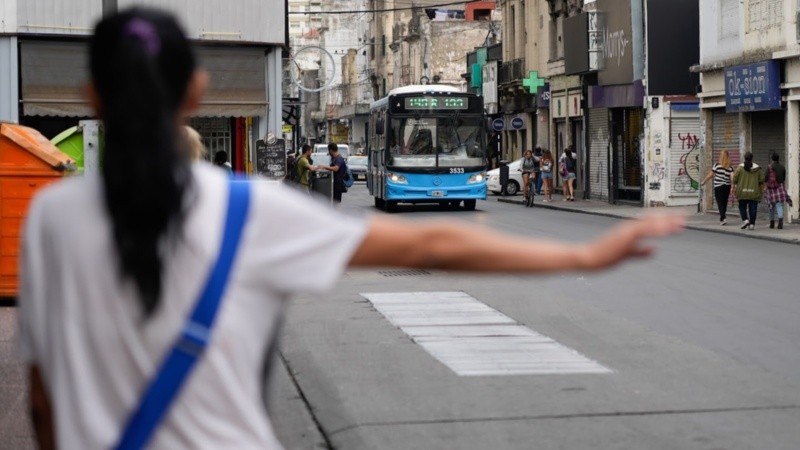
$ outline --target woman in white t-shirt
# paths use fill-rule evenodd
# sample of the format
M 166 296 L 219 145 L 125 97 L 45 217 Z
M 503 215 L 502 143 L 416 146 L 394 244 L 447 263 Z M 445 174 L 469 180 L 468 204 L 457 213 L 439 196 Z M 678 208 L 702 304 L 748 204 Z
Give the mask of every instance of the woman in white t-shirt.
M 227 208 L 228 173 L 205 162 L 192 162 L 180 132 L 183 121 L 198 106 L 208 78 L 196 65 L 189 43 L 175 20 L 167 14 L 147 9 L 132 9 L 104 18 L 97 26 L 90 45 L 91 103 L 104 122 L 106 144 L 101 174 L 69 179 L 44 190 L 34 199 L 25 225 L 19 304 L 19 353 L 29 366 L 32 407 L 36 434 L 42 447 L 106 449 L 118 442 L 123 428 L 193 306 L 218 252 Z M 670 234 L 682 228 L 683 218 L 653 217 L 623 223 L 605 236 L 585 245 L 559 244 L 498 235 L 457 223 L 409 223 L 382 216 L 360 219 L 347 217 L 291 189 L 252 181 L 250 209 L 208 346 L 149 441 L 150 449 L 280 448 L 261 400 L 260 364 L 272 341 L 283 301 L 294 293 L 325 293 L 347 267 L 435 267 L 449 270 L 511 272 L 543 272 L 602 269 L 628 258 L 650 255 L 641 239 Z
M 705 185 L 713 176 L 713 185 L 715 198 L 719 212 L 720 220 L 720 225 L 724 226 L 727 223 L 726 218 L 727 207 L 732 188 L 731 182 L 733 170 L 731 164 L 729 153 L 727 150 L 721 150 L 718 162 L 714 164 L 709 172 L 700 184 Z

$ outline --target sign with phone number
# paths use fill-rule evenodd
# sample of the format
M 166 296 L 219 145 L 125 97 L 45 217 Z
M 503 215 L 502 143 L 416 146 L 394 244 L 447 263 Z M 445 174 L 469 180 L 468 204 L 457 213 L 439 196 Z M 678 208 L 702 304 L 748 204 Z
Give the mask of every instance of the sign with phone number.
M 761 62 L 725 68 L 725 94 L 726 112 L 742 112 L 777 109 L 781 109 L 781 92 L 780 88 L 781 74 L 780 65 L 777 60 L 770 60 Z

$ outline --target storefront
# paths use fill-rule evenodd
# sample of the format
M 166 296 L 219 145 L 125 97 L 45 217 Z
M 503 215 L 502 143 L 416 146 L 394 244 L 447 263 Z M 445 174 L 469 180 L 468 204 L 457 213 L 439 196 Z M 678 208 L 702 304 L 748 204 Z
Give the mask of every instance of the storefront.
M 632 84 L 619 86 L 589 86 L 589 115 L 591 123 L 590 142 L 591 151 L 590 162 L 591 171 L 590 180 L 591 191 L 594 198 L 606 198 L 613 203 L 621 201 L 639 204 L 643 203 L 643 192 L 644 184 L 642 142 L 644 138 L 644 118 L 642 102 L 644 95 L 644 88 L 640 80 Z M 601 172 L 593 172 L 602 170 L 605 161 L 605 175 L 608 181 L 607 188 L 603 185 Z
M 277 50 L 263 46 L 239 47 L 197 46 L 195 50 L 201 66 L 209 73 L 210 83 L 203 100 L 191 123 L 200 133 L 211 155 L 218 151 L 225 151 L 238 171 L 247 172 L 250 168 L 250 149 L 260 133 L 257 122 L 268 115 L 266 59 L 264 54 Z M 20 123 L 35 128 L 50 138 L 83 120 L 91 118 L 94 114 L 84 95 L 84 87 L 88 79 L 87 56 L 87 42 L 83 39 L 55 41 L 28 37 L 19 39 Z
M 550 142 L 549 146 L 555 158 L 559 158 L 567 146 L 572 146 L 575 151 L 574 156 L 578 162 L 576 170 L 575 193 L 577 197 L 584 198 L 584 187 L 586 155 L 583 115 L 583 98 L 580 76 L 555 76 L 550 79 Z M 557 186 L 561 185 L 560 174 L 557 173 L 555 182 Z

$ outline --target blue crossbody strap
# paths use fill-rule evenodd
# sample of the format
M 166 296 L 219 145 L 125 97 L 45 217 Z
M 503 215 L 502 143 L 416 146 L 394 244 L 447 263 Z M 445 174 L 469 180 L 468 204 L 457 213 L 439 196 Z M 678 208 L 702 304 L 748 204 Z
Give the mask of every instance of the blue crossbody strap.
M 217 260 L 191 315 L 169 353 L 141 399 L 137 409 L 130 418 L 116 448 L 128 450 L 144 448 L 180 390 L 208 343 L 216 315 L 239 244 L 240 238 L 250 204 L 250 191 L 248 182 L 241 180 L 230 180 L 228 207 L 222 242 Z

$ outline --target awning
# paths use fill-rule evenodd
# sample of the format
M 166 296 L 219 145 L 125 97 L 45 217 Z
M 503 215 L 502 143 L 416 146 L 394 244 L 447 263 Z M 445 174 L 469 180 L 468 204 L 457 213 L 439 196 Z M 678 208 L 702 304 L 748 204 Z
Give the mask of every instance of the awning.
M 93 117 L 93 112 L 84 95 L 84 88 L 88 79 L 88 44 L 83 42 L 21 41 L 20 46 L 21 74 L 21 101 L 23 105 L 23 116 L 50 116 Z M 254 117 L 267 115 L 267 98 L 265 48 L 209 47 L 197 46 L 195 50 L 200 63 L 209 73 L 210 83 L 199 110 L 194 114 L 198 117 Z

